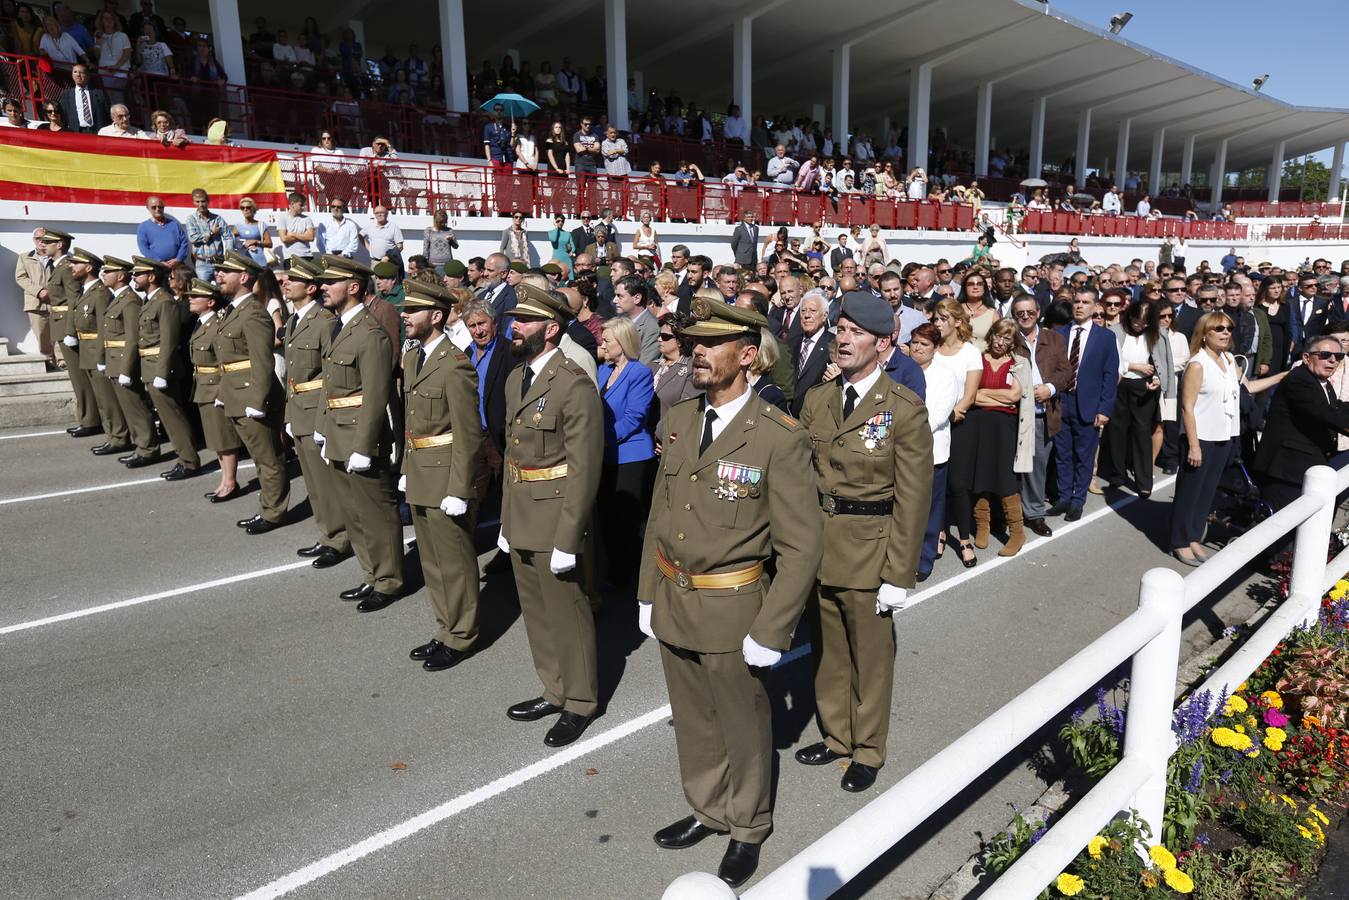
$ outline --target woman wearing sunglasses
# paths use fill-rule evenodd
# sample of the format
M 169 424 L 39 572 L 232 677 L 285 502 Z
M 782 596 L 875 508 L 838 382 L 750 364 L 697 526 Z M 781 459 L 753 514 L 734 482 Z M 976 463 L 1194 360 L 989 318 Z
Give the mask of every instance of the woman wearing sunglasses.
M 1202 543 L 1221 475 L 1231 459 L 1240 437 L 1240 392 L 1242 385 L 1255 394 L 1283 381 L 1288 372 L 1252 381 L 1244 380 L 1232 354 L 1233 322 L 1225 312 L 1211 312 L 1198 319 L 1191 345 L 1191 357 L 1182 377 L 1180 399 L 1182 444 L 1187 450 L 1177 480 L 1172 508 L 1171 544 L 1173 556 L 1187 566 L 1198 566 L 1207 560 Z M 1273 411 L 1257 459 L 1257 467 L 1267 445 L 1277 445 L 1281 437 L 1294 429 L 1285 417 L 1282 428 L 1276 430 Z M 1345 429 L 1349 429 L 1349 412 L 1344 412 Z M 1284 391 L 1278 392 L 1274 406 L 1278 407 Z M 1331 342 L 1325 342 L 1311 349 L 1328 348 Z M 1335 367 L 1332 361 L 1327 373 Z

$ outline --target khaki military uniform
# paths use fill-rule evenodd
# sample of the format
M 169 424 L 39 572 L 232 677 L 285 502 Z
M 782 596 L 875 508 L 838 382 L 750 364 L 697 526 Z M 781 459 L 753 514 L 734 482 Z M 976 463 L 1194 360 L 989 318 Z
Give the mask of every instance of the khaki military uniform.
M 336 334 L 323 357 L 319 407 L 312 429 L 324 436 L 323 456 L 332 467 L 337 496 L 352 549 L 363 569 L 365 582 L 387 596 L 401 595 L 404 583 L 404 558 L 402 534 L 390 464 L 393 438 L 388 415 L 389 401 L 395 397 L 390 340 L 384 330 L 363 307 Z M 370 458 L 371 466 L 362 472 L 348 472 L 346 463 L 354 452 Z
M 518 594 L 536 671 L 543 686 L 543 699 L 569 712 L 591 718 L 598 710 L 598 683 L 593 614 L 584 586 L 585 550 L 601 473 L 603 449 L 603 413 L 596 387 L 585 371 L 556 350 L 547 356 L 522 398 L 525 363 L 508 374 L 505 391 L 507 410 L 501 532 L 509 543 Z M 554 576 L 550 567 L 553 549 L 578 556 L 576 568 Z
M 183 394 L 184 367 L 181 351 L 182 323 L 179 304 L 167 289 L 156 286 L 141 306 L 138 331 L 138 350 L 140 358 L 141 379 L 180 462 L 185 469 L 196 471 L 200 466 L 192 426 L 180 399 Z M 153 383 L 156 376 L 168 383 L 164 389 L 155 388 Z
M 106 370 L 104 374 L 108 377 L 129 428 L 132 442 L 138 456 L 158 456 L 159 444 L 152 410 L 140 380 L 139 325 L 141 307 L 140 296 L 128 285 L 115 294 L 102 319 L 101 335 L 103 339 Z M 130 377 L 132 383 L 125 387 L 118 380 L 120 376 Z
M 224 410 L 256 465 L 260 484 L 259 513 L 268 522 L 279 523 L 284 520 L 288 504 L 289 483 L 281 451 L 280 432 L 284 398 L 274 372 L 274 353 L 275 326 L 260 299 L 250 294 L 223 311 L 214 340 L 215 353 L 222 377 L 218 389 Z M 247 406 L 264 413 L 263 419 L 252 419 L 245 413 Z
M 112 384 L 104 371 L 99 371 L 98 366 L 107 364 L 102 333 L 105 314 L 113 299 L 112 293 L 96 276 L 76 291 L 76 299 L 67 318 L 69 330 L 79 341 L 77 366 L 84 375 L 90 391 L 97 416 L 109 443 L 116 446 L 130 446 L 131 440 L 128 424 Z
M 67 347 L 61 340 L 66 336 L 75 334 L 73 312 L 81 298 L 81 288 L 70 269 L 70 256 L 66 255 L 54 262 L 46 286 L 48 293 L 47 308 L 50 318 L 51 340 L 60 350 L 74 393 L 78 422 L 81 427 L 99 427 L 102 423 L 94 392 L 93 383 L 87 371 L 80 366 L 81 347 Z M 97 318 L 87 332 L 97 331 Z M 125 430 L 119 443 L 126 443 Z M 92 283 L 101 285 L 96 277 Z
M 916 394 L 882 373 L 845 420 L 840 378 L 812 388 L 807 394 L 800 419 L 811 437 L 825 543 L 817 593 L 808 608 L 814 658 L 817 719 L 824 742 L 830 750 L 861 764 L 880 768 L 884 763 L 892 699 L 895 642 L 891 617 L 876 614 L 877 591 L 882 583 L 912 589 L 930 506 L 932 439 L 926 408 Z
M 403 460 L 407 500 L 410 506 L 426 583 L 437 624 L 435 639 L 454 650 L 469 651 L 478 638 L 479 574 L 474 539 L 480 492 L 488 473 L 482 448 L 485 438 L 478 409 L 477 372 L 467 358 L 445 335 L 420 365 L 421 348 L 410 349 L 403 359 L 404 385 L 404 413 L 407 430 Z M 445 497 L 456 497 L 468 503 L 468 513 L 451 518 L 439 508 Z
M 746 635 L 764 647 L 786 650 L 814 583 L 821 556 L 821 522 L 817 513 L 806 432 L 797 422 L 754 394 L 703 453 L 699 452 L 705 401 L 699 397 L 679 403 L 667 414 L 663 449 L 646 534 L 637 598 L 652 603 L 652 629 L 661 643 L 661 655 L 671 701 L 684 793 L 700 822 L 745 843 L 761 843 L 771 831 L 772 728 L 765 669 L 751 669 L 741 655 Z M 778 571 L 770 586 L 762 566 L 776 554 Z
M 335 316 L 314 299 L 302 313 L 292 315 L 285 328 L 284 347 L 287 377 L 285 419 L 297 453 L 311 506 L 320 532 L 320 543 L 344 555 L 350 552 L 351 547 L 339 498 L 340 488 L 335 470 L 323 460 L 321 448 L 312 440 L 321 399 L 323 358 L 326 354 L 338 324 Z
M 196 323 L 188 344 L 193 373 L 192 402 L 197 405 L 206 446 L 215 453 L 238 451 L 243 444 L 231 420 L 222 408 L 214 405 L 219 396 L 222 374 L 215 353 L 215 339 L 222 320 L 222 313 L 216 311 L 204 324 Z
M 15 280 L 23 295 L 23 309 L 28 318 L 30 327 L 38 343 L 39 352 L 50 360 L 54 361 L 50 324 L 50 316 L 45 302 L 39 299 L 38 293 L 46 287 L 50 277 L 47 257 L 38 255 L 34 250 L 18 255 L 15 272 Z

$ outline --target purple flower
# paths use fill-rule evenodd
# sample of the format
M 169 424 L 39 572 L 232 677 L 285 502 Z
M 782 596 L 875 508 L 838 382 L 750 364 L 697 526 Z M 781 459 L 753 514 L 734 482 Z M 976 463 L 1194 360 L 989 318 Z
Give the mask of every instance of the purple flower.
M 1048 826 L 1042 825 L 1032 834 L 1030 842 L 1033 847 L 1048 831 Z
M 1192 766 L 1189 777 L 1185 785 L 1185 790 L 1190 793 L 1195 795 L 1199 795 L 1202 785 L 1202 779 L 1204 767 L 1202 758 L 1197 758 Z
M 1075 725 L 1080 722 L 1085 712 L 1085 708 L 1077 708 L 1071 713 L 1070 722 Z
M 1195 841 L 1196 845 L 1207 848 L 1210 844 L 1210 838 L 1207 832 L 1201 832 L 1196 836 Z
M 1193 695 L 1178 709 L 1174 712 L 1172 727 L 1182 746 L 1193 742 L 1203 737 L 1207 730 L 1207 722 L 1213 711 L 1211 692 L 1205 690 Z
M 1234 775 L 1233 771 L 1229 769 L 1222 771 L 1220 778 L 1221 784 L 1226 785 Z

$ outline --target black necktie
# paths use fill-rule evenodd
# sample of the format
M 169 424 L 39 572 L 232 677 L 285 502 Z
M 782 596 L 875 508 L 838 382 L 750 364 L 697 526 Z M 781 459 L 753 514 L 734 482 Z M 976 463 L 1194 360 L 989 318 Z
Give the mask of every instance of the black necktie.
M 424 346 L 419 349 L 419 354 L 414 373 L 414 375 L 419 375 L 421 370 L 427 359 L 427 353 Z
M 709 408 L 705 414 L 705 424 L 700 444 L 700 455 L 705 452 L 713 441 L 713 424 L 717 417 L 715 410 Z
M 843 411 L 843 419 L 846 421 L 851 415 L 855 407 L 858 397 L 855 388 L 850 384 L 845 391 L 845 401 Z
M 293 336 L 299 317 L 297 313 L 292 313 L 287 322 L 285 329 L 286 340 L 289 341 Z
M 527 363 L 522 381 L 521 397 L 522 401 L 529 391 L 534 377 L 534 373 L 531 367 Z

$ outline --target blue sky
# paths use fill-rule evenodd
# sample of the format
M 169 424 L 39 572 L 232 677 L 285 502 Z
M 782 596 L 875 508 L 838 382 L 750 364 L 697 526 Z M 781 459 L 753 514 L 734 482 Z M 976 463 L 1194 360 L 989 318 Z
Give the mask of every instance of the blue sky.
M 1104 28 L 1113 14 L 1126 11 L 1135 14 L 1120 36 L 1235 83 L 1247 85 L 1259 74 L 1271 75 L 1263 91 L 1282 101 L 1305 106 L 1349 107 L 1340 41 L 1346 7 L 1344 0 L 1305 0 L 1280 4 L 1249 0 L 1049 0 L 1051 9 Z M 1315 155 L 1328 165 L 1330 153 Z

